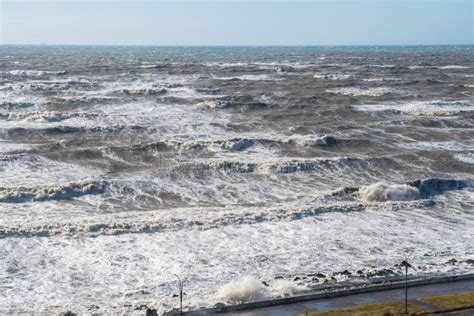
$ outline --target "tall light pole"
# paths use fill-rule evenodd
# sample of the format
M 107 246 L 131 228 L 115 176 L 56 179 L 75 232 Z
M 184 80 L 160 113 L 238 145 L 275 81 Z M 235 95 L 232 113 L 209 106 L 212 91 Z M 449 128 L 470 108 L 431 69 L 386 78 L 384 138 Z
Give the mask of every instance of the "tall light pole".
M 182 309 L 183 303 L 183 292 L 184 282 L 180 279 L 178 275 L 174 274 L 174 275 L 178 280 L 178 285 L 180 293 L 179 292 L 180 302 L 180 315 L 183 315 L 183 307 Z
M 408 272 L 408 268 L 411 267 L 413 267 L 405 260 L 400 264 L 405 267 L 405 315 L 408 315 L 408 277 L 407 279 Z

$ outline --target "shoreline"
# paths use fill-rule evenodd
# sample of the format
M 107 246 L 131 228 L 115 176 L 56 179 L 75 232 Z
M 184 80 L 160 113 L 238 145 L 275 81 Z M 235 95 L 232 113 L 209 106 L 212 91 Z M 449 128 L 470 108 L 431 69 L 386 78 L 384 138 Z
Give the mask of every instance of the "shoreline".
M 201 315 L 208 315 L 242 311 L 268 307 L 274 307 L 278 306 L 319 300 L 361 294 L 379 292 L 404 288 L 405 284 L 404 280 L 398 280 L 396 281 L 388 281 L 388 284 L 380 285 L 380 282 L 365 283 L 360 286 L 350 286 L 346 289 L 348 286 L 333 286 L 325 288 L 311 294 L 300 295 L 284 298 L 274 299 L 248 303 L 233 305 L 219 306 L 211 308 L 205 308 L 189 311 L 183 311 L 184 315 L 196 316 Z M 447 276 L 443 276 L 428 278 L 413 278 L 406 283 L 409 288 L 420 286 L 446 283 L 462 281 L 474 280 L 474 273 L 457 275 Z M 168 316 L 175 316 L 180 315 L 179 311 L 174 310 L 162 314 Z

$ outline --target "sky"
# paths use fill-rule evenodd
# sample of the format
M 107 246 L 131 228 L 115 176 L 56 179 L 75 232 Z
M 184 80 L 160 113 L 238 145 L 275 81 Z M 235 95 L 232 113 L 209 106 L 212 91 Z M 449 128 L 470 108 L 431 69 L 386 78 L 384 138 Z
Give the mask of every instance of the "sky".
M 170 1 L 154 0 L 118 0 L 52 0 L 0 0 L 0 44 L 50 44 L 135 45 L 421 45 L 444 44 L 473 44 L 473 0 L 308 0 L 304 1 L 260 0 L 207 0 Z

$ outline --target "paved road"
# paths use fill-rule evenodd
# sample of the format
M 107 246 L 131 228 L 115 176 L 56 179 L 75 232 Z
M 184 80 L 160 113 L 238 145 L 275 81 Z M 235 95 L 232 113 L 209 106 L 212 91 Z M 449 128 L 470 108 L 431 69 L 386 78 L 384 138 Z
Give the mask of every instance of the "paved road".
M 283 316 L 300 314 L 310 311 L 320 311 L 331 310 L 339 308 L 351 307 L 364 304 L 371 304 L 399 300 L 404 300 L 405 294 L 404 289 L 392 290 L 372 293 L 360 294 L 330 299 L 320 300 L 294 304 L 271 307 L 238 312 L 227 313 L 224 315 L 255 316 Z M 408 288 L 408 297 L 412 304 L 415 299 L 434 295 L 445 294 L 450 294 L 470 291 L 474 291 L 474 280 L 467 280 L 448 283 L 430 285 Z M 420 304 L 420 306 L 429 310 L 430 306 Z

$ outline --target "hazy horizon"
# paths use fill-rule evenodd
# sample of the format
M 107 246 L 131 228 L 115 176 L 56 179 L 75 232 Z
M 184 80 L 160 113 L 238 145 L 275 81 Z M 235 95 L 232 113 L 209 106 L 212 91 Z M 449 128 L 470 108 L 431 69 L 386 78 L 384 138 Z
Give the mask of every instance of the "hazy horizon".
M 170 45 L 162 44 L 79 44 L 66 44 L 58 43 L 54 44 L 42 43 L 0 43 L 0 46 L 24 46 L 47 47 L 58 47 L 62 46 L 67 47 L 71 46 L 88 47 L 147 47 L 154 48 L 152 47 L 161 48 L 207 48 L 205 47 L 214 48 L 225 48 L 229 47 L 242 48 L 269 48 L 273 47 L 282 48 L 286 47 L 291 48 L 299 47 L 304 48 L 316 48 L 318 47 L 325 48 L 363 47 L 414 47 L 412 48 L 421 47 L 465 47 L 474 46 L 474 44 L 465 43 L 453 44 L 354 44 L 350 45 L 340 44 L 327 45 L 323 44 L 295 44 L 289 45 L 267 44 L 256 45 L 246 44 L 210 44 L 206 45 L 202 44 L 168 44 Z
M 440 0 L 416 1 L 373 1 L 369 0 L 351 1 L 247 1 L 143 1 L 135 2 L 127 1 L 113 2 L 101 0 L 93 1 L 39 1 L 8 0 L 1 3 L 1 44 L 47 45 L 188 46 L 414 46 L 473 45 L 472 2 L 463 0 L 446 1 Z

